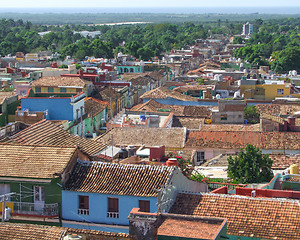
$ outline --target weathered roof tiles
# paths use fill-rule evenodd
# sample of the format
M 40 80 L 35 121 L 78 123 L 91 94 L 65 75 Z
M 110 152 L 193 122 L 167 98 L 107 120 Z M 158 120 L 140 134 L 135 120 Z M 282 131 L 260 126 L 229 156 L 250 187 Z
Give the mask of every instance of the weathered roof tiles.
M 47 120 L 43 120 L 38 122 L 10 137 L 11 140 L 17 143 L 29 145 L 40 145 L 55 146 L 72 147 L 77 146 L 84 152 L 92 156 L 93 155 L 100 152 L 100 151 L 107 146 L 101 143 L 76 136 L 70 134 L 62 128 L 54 124 Z
M 65 190 L 83 192 L 110 194 L 119 195 L 127 195 L 151 197 L 156 197 L 158 194 L 157 190 L 167 183 L 174 169 L 173 167 L 143 165 L 121 164 L 114 163 L 94 162 L 88 162 L 78 161 L 74 168 L 70 177 L 64 186 Z
M 300 225 L 300 210 L 299 201 L 295 200 L 275 199 L 263 199 L 247 197 L 223 195 L 217 194 L 179 194 L 177 197 L 175 202 L 170 211 L 171 213 L 191 215 L 213 217 L 227 218 L 228 220 L 227 232 L 229 235 L 242 236 L 263 239 L 279 239 L 283 240 L 294 239 L 299 239 Z
M 18 177 L 37 178 L 48 179 L 53 178 L 53 174 L 61 174 L 71 159 L 76 150 L 76 147 L 70 148 L 42 146 L 28 146 L 20 145 L 0 144 L 0 176 L 5 177 Z

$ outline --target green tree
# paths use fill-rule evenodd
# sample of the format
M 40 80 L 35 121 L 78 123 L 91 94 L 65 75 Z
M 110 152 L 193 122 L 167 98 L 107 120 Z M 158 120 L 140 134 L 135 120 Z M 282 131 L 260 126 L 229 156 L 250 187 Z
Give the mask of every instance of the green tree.
M 254 124 L 259 123 L 260 121 L 260 115 L 257 111 L 256 107 L 254 106 L 249 105 L 244 108 L 244 117 L 247 121 L 247 123 Z
M 271 168 L 273 161 L 269 158 L 268 154 L 263 155 L 259 148 L 249 144 L 245 147 L 245 152 L 242 148 L 239 153 L 235 158 L 229 157 L 228 160 L 228 177 L 241 183 L 255 183 L 268 182 L 272 179 L 273 175 Z
M 300 48 L 299 46 L 295 46 L 293 47 L 289 47 L 281 51 L 278 55 L 278 59 L 273 62 L 272 61 L 271 68 L 272 70 L 277 72 L 280 73 L 285 73 L 291 70 L 295 70 L 300 71 Z

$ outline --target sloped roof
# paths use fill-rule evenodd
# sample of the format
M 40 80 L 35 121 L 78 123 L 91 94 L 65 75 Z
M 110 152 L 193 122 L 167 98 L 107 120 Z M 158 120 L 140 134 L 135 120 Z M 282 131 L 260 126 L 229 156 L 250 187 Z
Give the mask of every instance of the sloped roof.
M 65 87 L 73 87 L 84 88 L 86 84 L 90 84 L 90 82 L 85 81 L 78 77 L 66 77 L 56 76 L 58 77 L 52 76 L 48 76 L 50 77 L 43 77 L 39 79 L 32 82 L 31 85 L 31 86 L 36 87 L 56 87 L 60 86 Z
M 101 100 L 105 101 L 109 101 L 114 100 L 122 96 L 121 95 L 121 94 L 116 91 L 112 88 L 106 87 L 99 87 L 97 86 L 96 88 L 98 91 L 95 95 L 94 97 Z
M 20 145 L 0 144 L 0 176 L 11 177 L 20 177 L 37 178 L 48 179 L 53 178 L 53 174 L 58 173 L 58 174 L 62 173 L 75 152 L 76 148 L 57 147 L 51 146 L 28 146 Z
M 250 131 L 259 132 L 260 130 L 260 124 L 202 124 L 200 130 L 203 131 L 238 131 L 236 132 L 243 131 Z
M 164 99 L 171 98 L 176 99 L 182 101 L 198 101 L 198 99 L 193 97 L 182 94 L 176 91 L 171 90 L 165 87 L 160 87 L 149 91 L 143 94 L 140 98 L 145 99 Z
M 106 102 L 93 98 L 89 97 L 90 98 L 85 98 L 84 102 L 85 106 L 85 112 L 89 114 L 89 116 L 95 116 L 104 110 L 109 104 L 110 103 Z
M 272 115 L 293 115 L 295 112 L 300 111 L 300 105 L 299 103 L 297 104 L 257 104 L 256 107 L 257 108 L 259 113 L 262 114 L 262 113 Z
M 9 239 L 18 240 L 37 240 L 35 239 L 44 240 L 56 240 L 60 239 L 66 235 L 66 229 L 61 227 L 41 225 L 28 224 L 6 223 L 0 223 L 0 240 L 5 240 Z
M 300 162 L 300 156 L 299 154 L 295 155 L 276 154 L 275 154 L 269 154 L 269 157 L 273 160 L 272 169 L 285 169 L 289 167 L 294 164 L 299 164 Z
M 182 93 L 184 93 L 188 91 L 197 90 L 205 90 L 209 88 L 211 88 L 213 90 L 215 89 L 215 85 L 183 85 L 185 86 L 180 86 L 173 89 L 175 91 Z
M 88 239 L 110 240 L 117 240 L 132 239 L 129 234 L 121 233 L 106 232 L 102 231 L 93 230 L 79 229 L 73 228 L 69 228 L 67 229 L 68 233 L 70 233 L 77 234 L 86 236 L 87 240 Z
M 209 107 L 203 106 L 189 106 L 175 105 L 163 104 L 156 101 L 152 99 L 151 99 L 145 103 L 141 104 L 139 104 L 131 108 L 130 110 L 135 111 L 139 111 L 158 112 L 162 112 L 158 110 L 161 109 L 168 109 L 176 115 L 190 116 L 205 117 L 209 117 L 211 113 L 211 111 Z
M 12 92 L 0 92 L 0 104 L 2 104 L 5 98 L 9 98 L 16 95 L 16 92 L 14 91 Z
M 131 79 L 130 81 L 133 86 L 144 86 L 150 83 L 153 83 L 157 81 L 148 75 L 145 76 L 140 76 L 136 78 Z
M 211 113 L 211 109 L 209 107 L 205 106 L 184 106 L 183 116 L 191 116 L 206 117 L 210 117 Z
M 171 217 L 166 217 L 162 223 L 158 228 L 157 234 L 158 236 L 177 237 L 187 239 L 185 238 L 192 239 L 199 239 L 199 235 L 204 239 L 215 240 L 222 228 L 224 219 L 211 218 L 202 218 L 193 216 L 189 216 L 176 214 L 165 214 L 162 216 L 173 216 Z
M 261 149 L 271 149 L 276 150 L 280 149 L 299 150 L 300 148 L 300 132 L 268 132 L 246 131 L 210 131 L 190 130 L 187 136 L 186 147 L 199 148 L 199 147 L 206 148 L 236 149 L 245 148 L 247 144 L 255 145 Z
M 161 146 L 163 145 L 168 148 L 183 148 L 186 136 L 185 129 L 183 128 L 141 128 L 136 127 L 132 128 L 114 128 L 110 131 L 105 134 L 98 137 L 93 140 L 101 142 L 108 145 L 111 144 L 111 138 L 113 135 L 113 141 L 115 145 L 124 146 L 130 145 L 139 146 L 145 144 L 146 147 L 155 146 Z
M 144 165 L 135 165 L 99 162 L 88 162 L 78 161 L 64 187 L 64 189 L 71 191 L 85 192 L 120 195 L 128 195 L 150 197 L 156 197 L 158 194 L 157 189 L 160 189 L 162 185 L 166 185 L 174 169 L 174 167 Z
M 205 124 L 204 123 L 205 118 L 191 117 L 186 117 L 174 116 L 173 119 L 172 127 L 186 127 L 188 129 L 199 129 L 201 125 Z
M 170 213 L 191 215 L 213 217 L 227 218 L 228 220 L 227 233 L 230 235 L 241 236 L 264 239 L 279 239 L 283 240 L 294 239 L 299 239 L 300 225 L 299 221 L 300 217 L 300 210 L 299 201 L 280 199 L 266 199 L 237 196 L 222 195 L 216 194 L 204 194 L 178 194 L 175 203 L 171 208 Z
M 199 68 L 203 70 L 204 69 L 221 69 L 221 65 L 218 63 L 211 61 L 206 61 L 206 62 L 199 65 Z
M 115 240 L 120 239 L 118 240 L 131 239 L 130 234 L 120 233 L 115 233 L 92 230 L 80 229 L 59 227 L 55 226 L 41 225 L 30 224 L 8 223 L 0 223 L 0 240 L 6 240 L 10 239 L 15 240 L 59 240 L 69 234 L 76 234 L 87 237 L 87 239 Z
M 100 152 L 106 145 L 90 140 L 76 136 L 72 135 L 59 126 L 56 125 L 47 120 L 43 120 L 36 123 L 25 129 L 10 137 L 12 141 L 22 144 L 31 145 L 37 145 L 57 146 L 70 147 L 77 146 L 84 152 L 90 155 L 93 155 Z

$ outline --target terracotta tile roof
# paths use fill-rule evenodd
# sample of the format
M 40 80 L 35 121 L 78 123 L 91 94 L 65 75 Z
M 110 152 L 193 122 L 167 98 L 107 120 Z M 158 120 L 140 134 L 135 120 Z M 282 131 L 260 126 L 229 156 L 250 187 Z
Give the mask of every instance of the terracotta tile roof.
M 115 100 L 121 97 L 121 94 L 116 91 L 112 88 L 106 87 L 96 87 L 98 91 L 94 97 L 101 100 L 110 102 L 111 100 Z
M 276 154 L 275 154 L 269 154 L 269 156 L 273 161 L 272 168 L 275 169 L 285 169 L 289 167 L 294 164 L 300 163 L 300 156 L 299 154 L 295 155 Z
M 202 124 L 200 128 L 201 131 L 239 131 L 250 131 L 259 132 L 260 130 L 260 124 Z
M 213 148 L 232 149 L 236 149 L 245 148 L 247 144 L 251 144 L 263 149 L 284 150 L 282 149 L 296 150 L 300 150 L 300 132 L 266 132 L 244 131 L 208 131 L 192 130 L 188 132 L 187 139 L 185 147 L 200 148 Z
M 30 224 L 5 223 L 0 223 L 0 240 L 9 240 L 7 239 L 16 240 L 56 240 L 60 239 L 64 237 L 66 232 L 66 229 L 60 227 L 50 226 L 45 226 Z
M 58 173 L 62 173 L 75 152 L 76 147 L 70 148 L 57 147 L 34 146 L 14 145 L 6 144 L 0 144 L 0 176 L 13 177 L 43 178 L 48 179 L 53 178 L 53 174 Z
M 152 71 L 154 72 L 140 73 L 124 73 L 122 76 L 124 80 L 129 80 L 131 81 L 133 79 L 143 77 L 150 77 L 155 80 L 158 80 L 164 77 L 164 71 Z
M 102 112 L 109 104 L 110 103 L 106 102 L 96 99 L 89 97 L 90 98 L 85 98 L 84 102 L 85 106 L 85 112 L 88 113 L 89 116 L 95 116 Z
M 120 233 L 113 233 L 94 230 L 77 229 L 43 225 L 26 224 L 12 223 L 0 223 L 0 240 L 9 240 L 7 239 L 14 240 L 58 240 L 62 239 L 69 234 L 74 234 L 87 237 L 85 239 L 92 239 L 97 240 L 95 239 L 108 240 L 124 240 L 131 239 L 130 234 Z
M 275 199 L 263 199 L 247 197 L 212 194 L 178 194 L 175 202 L 170 211 L 171 213 L 191 215 L 213 217 L 227 218 L 228 220 L 227 232 L 229 235 L 242 236 L 263 239 L 279 239 L 283 240 L 294 239 L 299 239 L 300 225 L 300 210 L 299 201 L 295 200 Z
M 144 86 L 149 84 L 150 83 L 154 84 L 156 82 L 153 78 L 148 75 L 144 76 L 140 76 L 136 78 L 131 79 L 130 81 L 133 86 Z
M 211 115 L 211 111 L 209 107 L 201 106 L 186 106 L 174 105 L 162 104 L 152 99 L 146 102 L 147 103 L 137 105 L 130 109 L 130 110 L 135 111 L 144 111 L 155 112 L 159 112 L 159 109 L 168 109 L 176 115 L 185 116 L 210 117 L 209 116 Z
M 132 128 L 115 128 L 105 134 L 98 137 L 93 140 L 101 142 L 108 145 L 111 144 L 111 136 L 113 136 L 113 140 L 115 145 L 122 146 L 126 146 L 130 145 L 139 146 L 145 144 L 146 147 L 157 146 L 161 146 L 163 145 L 168 148 L 183 148 L 186 136 L 185 129 L 183 128 L 139 128 L 136 127 Z
M 221 65 L 218 63 L 216 63 L 211 61 L 207 61 L 204 63 L 199 65 L 200 69 L 219 69 L 217 70 L 221 69 Z
M 166 108 L 164 107 L 169 105 L 162 104 L 156 101 L 151 99 L 152 100 L 147 101 L 146 103 L 140 104 L 137 105 L 131 108 L 130 110 L 135 111 L 150 111 L 155 112 L 159 109 L 161 109 Z
M 2 104 L 4 99 L 7 98 L 9 98 L 16 95 L 16 92 L 14 91 L 12 92 L 0 92 L 0 104 Z
M 149 99 L 164 99 L 171 98 L 176 99 L 182 101 L 198 101 L 198 99 L 193 97 L 182 94 L 176 91 L 170 90 L 168 88 L 164 87 L 161 87 L 154 89 L 147 92 L 143 94 L 140 98 Z
M 215 89 L 215 85 L 187 85 L 183 86 L 180 86 L 173 89 L 175 91 L 182 93 L 184 93 L 188 91 L 195 90 L 207 90 L 205 89 L 211 88 L 213 90 Z
M 300 104 L 257 104 L 256 107 L 257 108 L 259 113 L 263 113 L 271 115 L 293 115 L 295 112 L 300 111 Z
M 202 124 L 203 126 L 205 118 L 190 117 L 186 117 L 174 116 L 173 118 L 173 122 L 172 127 L 186 127 L 188 129 L 199 129 Z
M 206 117 L 210 117 L 211 113 L 211 108 L 204 106 L 184 106 L 183 116 L 191 116 Z
M 29 145 L 37 145 L 57 146 L 70 147 L 77 146 L 84 152 L 90 155 L 93 155 L 100 152 L 100 151 L 107 146 L 100 143 L 90 140 L 69 134 L 69 133 L 59 126 L 56 125 L 47 120 L 43 120 L 38 122 L 10 137 L 10 139 L 17 143 Z
M 182 238 L 195 239 L 199 239 L 199 235 L 203 239 L 208 239 L 215 240 L 222 227 L 222 224 L 225 219 L 215 219 L 214 217 L 212 221 L 210 218 L 197 219 L 195 216 L 177 215 L 178 216 L 183 216 L 176 218 L 166 218 L 163 222 L 159 227 L 157 233 L 158 236 L 178 237 Z M 168 215 L 174 215 L 173 213 Z
M 120 195 L 126 195 L 154 197 L 158 195 L 157 189 L 160 189 L 162 185 L 167 184 L 174 169 L 174 167 L 142 165 L 120 164 L 115 163 L 91 162 L 78 161 L 74 168 L 70 177 L 63 188 L 70 191 L 87 192 Z
M 206 73 L 202 70 L 202 67 L 201 69 L 197 69 L 188 71 L 187 74 L 188 75 L 201 75 Z
M 69 234 L 70 233 L 86 236 L 86 239 L 94 240 L 98 239 L 105 240 L 125 240 L 130 239 L 132 238 L 128 235 L 130 234 L 121 233 L 103 232 L 104 231 L 90 230 L 82 229 L 68 228 L 67 230 Z
M 90 84 L 90 82 L 85 81 L 78 77 L 57 77 L 51 76 L 49 77 L 43 77 L 39 79 L 32 82 L 31 85 L 31 86 L 36 87 L 56 87 L 61 86 L 63 87 L 72 86 L 80 88 L 84 88 L 86 84 Z

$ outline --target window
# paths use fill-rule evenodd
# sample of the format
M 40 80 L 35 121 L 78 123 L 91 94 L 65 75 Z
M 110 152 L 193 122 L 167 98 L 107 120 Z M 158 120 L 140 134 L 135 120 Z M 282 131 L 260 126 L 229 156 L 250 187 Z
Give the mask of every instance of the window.
M 221 120 L 227 120 L 227 114 L 222 114 L 221 116 Z
M 283 95 L 284 93 L 284 89 L 277 89 L 277 95 Z
M 48 92 L 50 93 L 54 92 L 54 88 L 52 87 L 48 87 Z
M 118 198 L 108 198 L 108 208 L 107 217 L 110 218 L 119 218 L 119 202 Z
M 148 200 L 139 200 L 139 207 L 141 212 L 150 212 L 150 201 Z
M 66 93 L 66 88 L 60 88 L 60 92 L 62 93 Z
M 40 93 L 41 91 L 41 87 L 35 87 L 35 91 L 36 93 Z
M 0 184 L 0 195 L 4 195 L 5 194 L 10 193 L 10 185 L 8 184 Z
M 78 197 L 79 199 L 78 214 L 85 215 L 89 215 L 89 198 L 90 197 L 86 196 L 79 195 Z
M 203 163 L 205 160 L 205 154 L 206 153 L 202 152 L 197 151 L 196 154 L 196 163 L 199 164 Z

